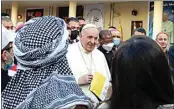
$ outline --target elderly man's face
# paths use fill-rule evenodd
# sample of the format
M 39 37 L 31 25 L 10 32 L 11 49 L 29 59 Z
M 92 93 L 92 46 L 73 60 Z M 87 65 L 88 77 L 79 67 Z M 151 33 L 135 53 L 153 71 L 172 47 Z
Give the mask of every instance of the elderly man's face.
M 98 39 L 99 32 L 98 31 L 96 28 L 90 28 L 83 30 L 81 35 L 80 36 L 80 41 L 84 49 L 88 52 L 92 52 L 94 49 L 97 43 Z
M 7 30 L 13 30 L 14 28 L 13 23 L 9 21 L 10 22 L 2 21 L 2 23 Z
M 163 50 L 164 52 L 166 50 L 168 43 L 168 36 L 165 34 L 159 34 L 157 37 L 156 42 L 157 40 L 157 42 Z

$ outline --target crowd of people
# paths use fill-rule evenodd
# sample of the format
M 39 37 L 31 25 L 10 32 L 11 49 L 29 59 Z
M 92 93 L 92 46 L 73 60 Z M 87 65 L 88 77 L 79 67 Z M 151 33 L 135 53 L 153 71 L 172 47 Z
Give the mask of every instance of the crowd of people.
M 156 36 L 156 41 L 147 36 L 145 29 L 141 28 L 135 29 L 130 39 L 124 41 L 121 32 L 116 27 L 111 26 L 107 29 L 99 31 L 95 24 L 86 24 L 84 19 L 71 17 L 64 21 L 63 19 L 53 16 L 46 16 L 33 18 L 26 22 L 19 22 L 15 28 L 9 16 L 2 16 L 2 25 L 1 72 L 2 80 L 1 84 L 2 104 L 2 109 L 25 109 L 46 109 L 50 108 L 67 109 L 134 109 L 174 109 L 174 45 L 170 45 L 168 42 L 168 34 L 162 31 Z M 91 91 L 90 88 L 97 72 L 104 77 L 107 84 L 103 89 L 102 97 Z M 9 74 L 10 70 L 13 66 L 17 66 L 13 74 Z M 102 81 L 98 80 L 97 85 Z

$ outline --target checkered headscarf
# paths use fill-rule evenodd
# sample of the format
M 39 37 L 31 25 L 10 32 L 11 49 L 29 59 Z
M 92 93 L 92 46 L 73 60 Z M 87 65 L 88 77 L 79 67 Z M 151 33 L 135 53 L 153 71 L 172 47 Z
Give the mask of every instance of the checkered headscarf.
M 72 74 L 65 56 L 67 52 L 68 42 L 68 31 L 66 30 L 66 26 L 65 22 L 61 19 L 56 17 L 50 16 L 44 16 L 46 17 L 36 18 L 32 19 L 26 23 L 24 25 L 17 33 L 13 46 L 14 50 L 14 54 L 18 62 L 18 68 L 17 73 L 8 84 L 2 94 L 3 102 L 3 108 L 7 109 L 22 108 L 28 109 L 29 108 L 41 109 L 46 108 L 67 108 L 78 104 L 90 106 L 89 99 L 86 97 L 78 86 Z

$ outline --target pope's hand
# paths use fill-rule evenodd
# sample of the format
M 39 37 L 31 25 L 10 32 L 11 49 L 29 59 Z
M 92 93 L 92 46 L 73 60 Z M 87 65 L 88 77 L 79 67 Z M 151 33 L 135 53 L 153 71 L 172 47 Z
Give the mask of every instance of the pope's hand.
M 90 72 L 90 74 L 86 74 L 82 76 L 78 79 L 78 84 L 81 85 L 90 84 L 93 78 L 93 76 Z

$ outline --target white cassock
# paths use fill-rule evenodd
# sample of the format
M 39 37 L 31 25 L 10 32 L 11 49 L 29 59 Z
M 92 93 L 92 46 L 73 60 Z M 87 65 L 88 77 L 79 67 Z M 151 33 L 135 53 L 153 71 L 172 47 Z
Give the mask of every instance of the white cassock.
M 82 46 L 80 41 L 77 43 L 76 43 L 69 45 L 67 56 L 68 62 L 74 76 L 77 82 L 78 82 L 79 77 L 80 77 L 86 74 L 91 73 L 94 75 L 95 71 L 96 72 L 102 73 L 105 76 L 107 81 L 111 81 L 111 76 L 104 54 L 97 49 L 95 48 L 92 52 L 88 53 L 86 51 Z M 97 103 L 98 101 L 96 97 L 89 90 L 90 84 L 86 84 L 88 85 L 81 85 L 80 87 L 87 96 Z

